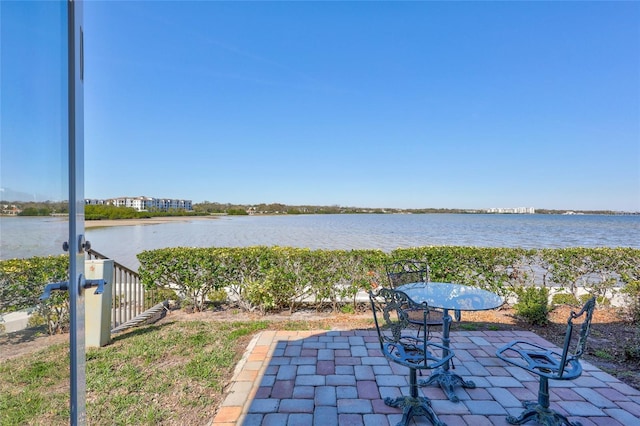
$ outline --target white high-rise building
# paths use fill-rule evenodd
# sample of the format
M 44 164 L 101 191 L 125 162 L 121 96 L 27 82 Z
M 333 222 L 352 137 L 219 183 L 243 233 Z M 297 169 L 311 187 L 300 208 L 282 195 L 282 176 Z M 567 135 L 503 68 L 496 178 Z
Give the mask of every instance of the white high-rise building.
M 514 208 L 493 208 L 487 209 L 487 213 L 500 213 L 521 214 L 534 214 L 535 212 L 535 208 L 531 207 L 518 207 Z

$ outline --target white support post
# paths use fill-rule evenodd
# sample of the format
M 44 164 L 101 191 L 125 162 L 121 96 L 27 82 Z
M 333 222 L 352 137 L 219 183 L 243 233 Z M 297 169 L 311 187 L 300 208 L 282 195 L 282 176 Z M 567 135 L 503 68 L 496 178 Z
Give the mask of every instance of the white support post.
M 102 294 L 95 294 L 95 288 L 90 288 L 85 290 L 85 343 L 86 347 L 102 347 L 110 343 L 111 339 L 111 327 L 112 293 L 114 262 L 113 260 L 91 260 L 85 262 L 85 277 L 88 279 L 105 279 L 104 290 Z

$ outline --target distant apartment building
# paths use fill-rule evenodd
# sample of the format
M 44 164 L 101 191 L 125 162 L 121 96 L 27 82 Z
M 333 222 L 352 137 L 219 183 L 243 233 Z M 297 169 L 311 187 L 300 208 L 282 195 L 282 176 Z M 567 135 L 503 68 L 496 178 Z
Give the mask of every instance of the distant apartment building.
M 534 214 L 535 212 L 535 208 L 531 207 L 518 207 L 514 208 L 493 208 L 487 209 L 487 213 L 497 213 L 518 214 Z
M 119 207 L 127 207 L 136 209 L 138 211 L 143 211 L 156 210 L 160 211 L 179 210 L 192 211 L 192 200 L 177 199 L 159 198 L 140 196 L 138 197 L 122 197 L 107 199 L 85 199 L 85 205 L 113 205 Z
M 11 204 L 12 205 L 4 204 L 3 204 L 1 209 L 0 214 L 4 215 L 13 216 L 17 216 L 23 210 L 18 207 L 18 206 Z

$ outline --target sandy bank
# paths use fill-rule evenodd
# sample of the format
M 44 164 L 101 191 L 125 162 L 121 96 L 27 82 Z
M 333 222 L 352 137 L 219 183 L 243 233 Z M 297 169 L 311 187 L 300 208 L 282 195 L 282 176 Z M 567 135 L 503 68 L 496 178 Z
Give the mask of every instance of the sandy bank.
M 103 227 L 122 226 L 149 225 L 163 224 L 174 222 L 187 222 L 195 220 L 213 220 L 218 218 L 215 216 L 186 216 L 184 217 L 177 216 L 173 217 L 159 217 L 139 219 L 100 220 L 85 220 L 85 228 L 94 228 Z

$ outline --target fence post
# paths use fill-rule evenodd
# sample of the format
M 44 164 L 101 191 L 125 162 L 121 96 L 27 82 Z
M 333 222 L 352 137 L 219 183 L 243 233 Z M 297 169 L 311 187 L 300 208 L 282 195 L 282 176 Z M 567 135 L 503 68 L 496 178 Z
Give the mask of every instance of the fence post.
M 114 261 L 102 259 L 96 260 L 85 261 L 85 277 L 88 279 L 101 279 L 105 280 L 104 290 L 102 294 L 94 294 L 94 289 L 90 288 L 85 291 L 85 343 L 86 347 L 101 347 L 106 345 L 110 342 L 112 299 L 112 293 Z

